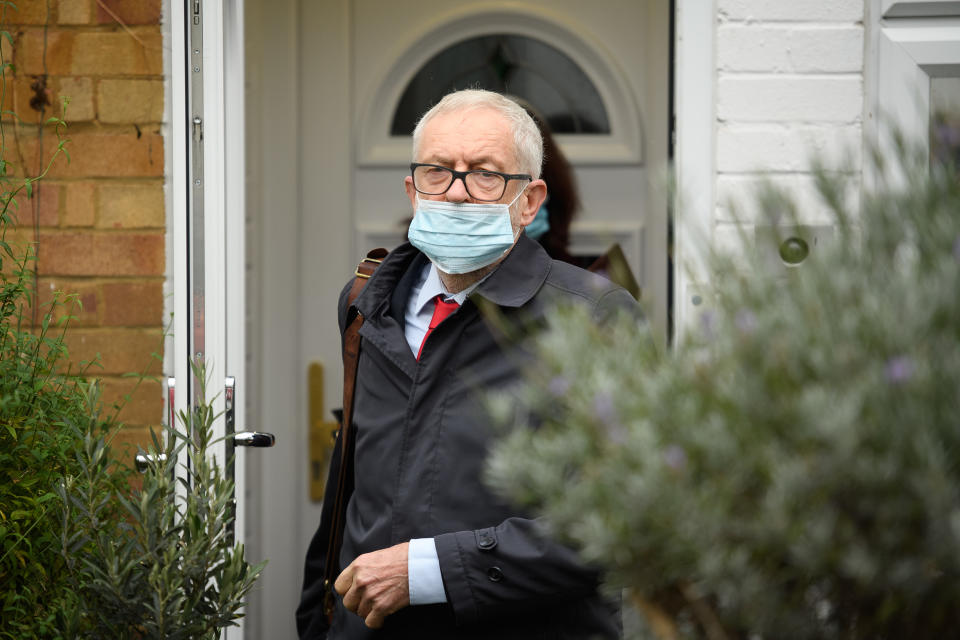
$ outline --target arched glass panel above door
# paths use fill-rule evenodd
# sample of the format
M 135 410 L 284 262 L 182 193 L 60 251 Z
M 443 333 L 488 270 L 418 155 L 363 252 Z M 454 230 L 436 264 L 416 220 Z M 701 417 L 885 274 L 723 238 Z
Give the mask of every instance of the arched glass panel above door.
M 611 130 L 608 114 L 597 88 L 583 70 L 566 54 L 542 40 L 520 35 L 498 34 L 473 37 L 449 46 L 424 64 L 405 88 L 392 119 L 391 136 L 410 135 L 419 117 L 448 92 L 465 88 L 483 88 L 519 97 L 531 104 L 547 121 L 555 134 L 609 134 Z

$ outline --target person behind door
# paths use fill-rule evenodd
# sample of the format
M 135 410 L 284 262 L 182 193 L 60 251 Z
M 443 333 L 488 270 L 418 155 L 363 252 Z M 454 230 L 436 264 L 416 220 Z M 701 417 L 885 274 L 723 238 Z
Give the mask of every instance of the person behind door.
M 517 389 L 530 356 L 521 343 L 504 341 L 479 307 L 492 307 L 502 319 L 521 327 L 537 326 L 556 303 L 585 304 L 600 321 L 621 308 L 638 314 L 635 300 L 623 289 L 601 277 L 549 257 L 540 245 L 523 234 L 548 194 L 540 176 L 544 148 L 537 126 L 523 108 L 502 95 L 478 89 L 450 93 L 424 115 L 413 133 L 413 163 L 404 185 L 414 211 L 408 239 L 384 260 L 349 310 L 346 303 L 350 282 L 339 299 L 340 332 L 354 312 L 364 315 L 354 406 L 356 434 L 354 489 L 348 503 L 332 622 L 323 613 L 323 575 L 329 523 L 322 523 L 307 553 L 303 591 L 297 614 L 299 636 L 304 639 L 431 638 L 614 638 L 620 635 L 619 607 L 598 595 L 599 572 L 582 564 L 574 551 L 544 538 L 531 517 L 493 495 L 483 482 L 484 458 L 494 434 L 480 403 L 482 392 Z
M 569 252 L 571 223 L 581 205 L 573 169 L 553 135 L 551 128 L 546 119 L 527 101 L 515 96 L 510 98 L 519 103 L 531 117 L 537 126 L 543 141 L 544 155 L 540 177 L 547 183 L 549 190 L 548 196 L 538 210 L 533 221 L 525 228 L 524 233 L 541 244 L 551 258 L 574 264 L 580 261 Z

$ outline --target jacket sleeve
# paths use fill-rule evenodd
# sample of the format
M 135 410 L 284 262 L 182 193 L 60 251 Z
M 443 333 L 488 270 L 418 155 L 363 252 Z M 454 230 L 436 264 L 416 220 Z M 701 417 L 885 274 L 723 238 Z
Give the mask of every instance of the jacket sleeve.
M 329 624 L 323 609 L 324 591 L 324 579 L 327 548 L 329 540 L 332 517 L 332 509 L 336 493 L 336 485 L 339 475 L 341 451 L 341 439 L 338 433 L 331 459 L 324 495 L 319 526 L 312 539 L 306 555 L 301 599 L 296 611 L 298 635 L 301 640 L 322 640 L 326 638 Z M 341 293 L 338 306 L 338 321 L 342 338 L 344 332 L 347 312 L 346 305 L 347 295 L 352 284 L 351 280 Z
M 458 625 L 467 625 L 529 610 L 540 605 L 556 605 L 558 601 L 578 599 L 595 593 L 599 580 L 599 572 L 585 566 L 574 550 L 551 541 L 541 533 L 535 520 L 515 517 L 489 528 L 443 534 L 435 537 L 435 541 L 448 600 L 454 612 Z

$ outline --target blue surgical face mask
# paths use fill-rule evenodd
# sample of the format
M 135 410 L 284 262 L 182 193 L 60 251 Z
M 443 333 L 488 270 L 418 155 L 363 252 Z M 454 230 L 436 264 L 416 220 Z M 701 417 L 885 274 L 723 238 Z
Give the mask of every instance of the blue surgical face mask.
M 533 221 L 525 227 L 525 231 L 526 235 L 533 239 L 538 239 L 550 230 L 549 214 L 545 203 L 539 208 Z
M 463 274 L 478 270 L 495 262 L 512 247 L 519 233 L 515 234 L 511 222 L 509 209 L 523 193 L 522 190 L 510 204 L 482 203 L 457 203 L 433 200 L 422 200 L 417 195 L 417 209 L 408 231 L 409 241 L 429 258 L 441 272 L 451 274 Z

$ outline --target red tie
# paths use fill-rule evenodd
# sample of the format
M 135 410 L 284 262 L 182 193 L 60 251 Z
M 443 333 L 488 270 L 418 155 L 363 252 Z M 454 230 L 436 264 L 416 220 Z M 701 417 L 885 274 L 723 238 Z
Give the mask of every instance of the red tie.
M 436 305 L 427 331 L 426 332 L 417 355 L 417 359 L 419 359 L 427 339 L 436 327 L 460 306 L 456 301 L 445 301 L 441 295 L 435 297 Z

